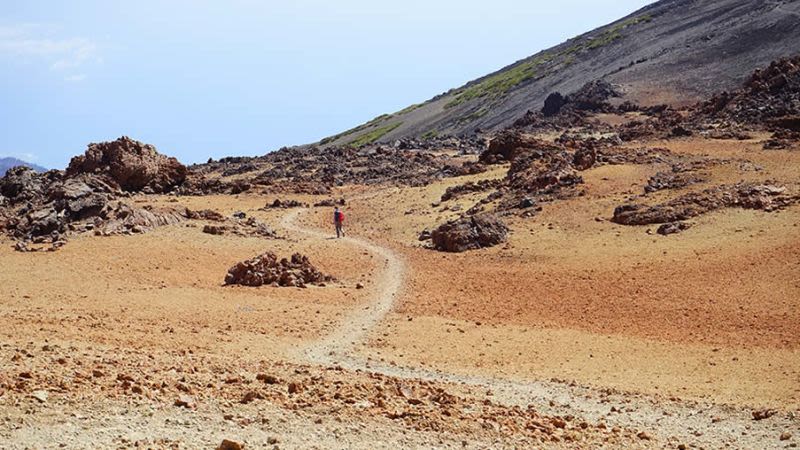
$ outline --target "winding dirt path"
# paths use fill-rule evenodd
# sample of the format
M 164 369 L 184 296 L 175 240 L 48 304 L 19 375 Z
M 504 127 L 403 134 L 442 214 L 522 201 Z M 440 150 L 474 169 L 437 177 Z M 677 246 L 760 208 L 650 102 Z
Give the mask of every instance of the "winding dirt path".
M 436 369 L 399 366 L 368 360 L 355 354 L 355 346 L 362 341 L 372 328 L 379 324 L 393 308 L 401 293 L 407 268 L 403 259 L 392 250 L 359 238 L 347 237 L 337 241 L 367 251 L 383 258 L 383 268 L 374 283 L 372 301 L 362 309 L 357 309 L 345 317 L 333 333 L 299 350 L 298 358 L 311 363 L 330 366 L 335 365 L 351 370 L 377 373 L 401 379 L 415 379 L 468 385 L 491 390 L 495 402 L 525 408 L 533 404 L 541 412 L 552 415 L 577 416 L 593 422 L 603 422 L 608 425 L 643 430 L 660 441 L 659 447 L 670 447 L 680 443 L 713 448 L 728 446 L 743 448 L 783 448 L 778 438 L 779 430 L 800 428 L 800 418 L 790 414 L 776 416 L 768 421 L 752 421 L 751 410 L 706 402 L 682 401 L 632 393 L 616 392 L 558 382 L 531 380 L 511 380 L 492 377 L 443 372 Z M 296 221 L 303 209 L 289 212 L 280 222 L 283 228 L 315 240 L 327 240 L 331 235 L 301 226 Z M 618 413 L 609 414 L 615 405 Z
M 313 343 L 301 351 L 309 361 L 319 364 L 330 364 L 335 362 L 339 359 L 348 357 L 351 350 L 376 325 L 389 313 L 398 297 L 403 286 L 404 276 L 406 270 L 404 261 L 394 252 L 390 249 L 378 246 L 366 240 L 350 237 L 345 237 L 337 240 L 347 245 L 358 247 L 378 256 L 382 259 L 384 265 L 372 288 L 375 292 L 372 302 L 362 309 L 354 311 L 340 323 L 335 331 L 321 340 Z M 296 222 L 298 215 L 302 210 L 295 210 L 284 216 L 281 222 L 282 227 L 293 232 L 303 234 L 314 240 L 326 240 L 330 238 L 330 234 L 299 226 Z

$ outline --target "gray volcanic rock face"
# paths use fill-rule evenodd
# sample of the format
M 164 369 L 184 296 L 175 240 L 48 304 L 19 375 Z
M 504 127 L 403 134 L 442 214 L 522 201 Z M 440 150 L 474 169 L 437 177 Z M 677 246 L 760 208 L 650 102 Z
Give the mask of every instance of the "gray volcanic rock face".
M 764 2 L 757 0 L 662 0 L 608 25 L 569 40 L 425 102 L 397 113 L 380 117 L 365 125 L 325 140 L 332 145 L 346 144 L 367 135 L 378 136 L 378 142 L 388 142 L 402 137 L 445 136 L 464 136 L 507 128 L 528 111 L 541 111 L 549 94 L 559 92 L 564 96 L 550 98 L 545 113 L 554 115 L 563 105 L 564 99 L 588 83 L 601 80 L 620 86 L 621 101 L 629 101 L 647 106 L 662 104 L 685 107 L 718 92 L 739 87 L 756 68 L 768 66 L 771 61 L 797 54 L 800 48 L 800 2 Z

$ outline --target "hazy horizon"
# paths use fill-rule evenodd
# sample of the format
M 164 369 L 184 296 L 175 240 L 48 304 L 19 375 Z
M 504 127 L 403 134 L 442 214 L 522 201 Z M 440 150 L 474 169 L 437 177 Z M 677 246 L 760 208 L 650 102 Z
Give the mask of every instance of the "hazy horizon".
M 51 168 L 64 168 L 70 157 L 83 152 L 88 143 L 111 140 L 124 134 L 152 145 L 188 164 L 231 155 L 259 155 L 282 146 L 308 143 L 429 98 L 575 36 L 627 15 L 651 2 L 628 0 L 601 5 L 594 2 L 572 0 L 546 5 L 507 0 L 471 5 L 452 1 L 425 3 L 416 0 L 391 6 L 353 0 L 333 4 L 316 0 L 278 6 L 243 0 L 224 3 L 176 1 L 165 5 L 150 0 L 131 5 L 114 5 L 92 0 L 59 5 L 38 1 L 9 5 L 0 20 L 0 59 L 6 67 L 2 88 L 4 132 L 0 138 L 0 156 L 11 156 Z

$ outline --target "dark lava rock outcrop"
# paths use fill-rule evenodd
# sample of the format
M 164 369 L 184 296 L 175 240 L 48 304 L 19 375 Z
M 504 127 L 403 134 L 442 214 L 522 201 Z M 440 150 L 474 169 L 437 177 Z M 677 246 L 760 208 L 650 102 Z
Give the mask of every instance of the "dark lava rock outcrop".
M 506 130 L 497 134 L 490 142 L 487 150 L 480 154 L 479 161 L 485 164 L 495 164 L 512 161 L 521 153 L 528 149 L 551 145 L 543 141 L 514 130 Z
M 657 233 L 664 236 L 680 233 L 690 228 L 692 226 L 688 223 L 684 222 L 671 222 L 662 225 L 657 229 Z
M 132 192 L 144 191 L 154 193 L 166 193 L 183 183 L 187 175 L 187 168 L 176 159 L 162 155 L 156 151 L 155 147 L 124 136 L 114 141 L 90 144 L 84 155 L 77 156 L 72 159 L 66 171 L 66 176 L 71 177 L 82 173 L 104 175 L 119 186 L 122 190 Z
M 683 188 L 693 184 L 699 183 L 705 181 L 705 177 L 699 175 L 691 172 L 676 172 L 658 172 L 649 179 L 647 184 L 644 189 L 646 193 L 650 193 L 662 190 Z
M 276 199 L 271 203 L 267 203 L 266 208 L 280 209 L 301 208 L 307 208 L 309 204 L 303 203 L 293 199 L 287 200 Z
M 324 285 L 324 283 L 335 281 L 332 276 L 323 274 L 310 263 L 307 257 L 296 253 L 292 255 L 290 259 L 283 258 L 279 260 L 276 255 L 269 251 L 252 259 L 238 263 L 231 268 L 225 278 L 225 285 L 235 284 L 254 287 L 268 285 L 287 287 L 304 287 L 308 284 Z
M 785 188 L 769 185 L 743 184 L 719 186 L 701 191 L 689 193 L 667 202 L 652 206 L 637 204 L 622 205 L 616 208 L 613 215 L 612 221 L 619 224 L 630 225 L 641 225 L 677 222 L 701 215 L 714 210 L 730 207 L 736 207 L 769 211 L 777 210 L 796 203 L 800 200 L 800 195 L 787 195 Z
M 721 92 L 699 106 L 699 113 L 740 123 L 759 125 L 770 124 L 777 128 L 785 128 L 790 129 L 800 123 L 790 118 L 800 115 L 800 56 L 792 58 L 784 58 L 773 62 L 766 68 L 756 70 L 740 90 L 733 92 Z
M 116 141 L 90 145 L 85 154 L 74 158 L 65 172 L 55 170 L 40 174 L 28 168 L 17 168 L 10 170 L 0 180 L 0 191 L 5 203 L 2 222 L 4 231 L 22 244 L 15 246 L 21 250 L 32 250 L 31 244 L 51 243 L 63 245 L 65 234 L 91 231 L 102 235 L 138 233 L 160 226 L 177 223 L 189 217 L 185 208 L 159 209 L 134 207 L 122 200 L 134 192 L 169 192 L 185 180 L 187 169 L 175 159 L 158 154 L 153 147 L 123 136 Z
M 441 251 L 452 252 L 461 252 L 494 246 L 507 241 L 508 227 L 497 216 L 486 214 L 473 216 L 468 216 L 443 224 L 431 232 L 431 239 L 434 248 Z
M 471 181 L 464 184 L 448 187 L 445 191 L 440 200 L 442 203 L 459 197 L 465 195 L 473 193 L 483 192 L 500 187 L 502 180 L 492 179 L 487 180 L 481 180 L 477 182 L 473 182 Z

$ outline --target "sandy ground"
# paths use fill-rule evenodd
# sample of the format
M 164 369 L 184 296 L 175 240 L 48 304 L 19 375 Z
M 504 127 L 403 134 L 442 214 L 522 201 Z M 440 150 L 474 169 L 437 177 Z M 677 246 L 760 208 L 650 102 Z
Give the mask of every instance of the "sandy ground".
M 608 222 L 614 207 L 637 194 L 659 166 L 602 166 L 583 173 L 585 196 L 547 204 L 536 217 L 511 219 L 512 234 L 508 245 L 457 255 L 423 249 L 417 234 L 461 213 L 452 204 L 468 209 L 480 195 L 438 204 L 445 188 L 472 179 L 502 177 L 503 167 L 477 176 L 446 180 L 424 188 L 346 188 L 347 240 L 329 239 L 329 209 L 259 211 L 277 196 L 141 197 L 136 201 L 215 209 L 227 215 L 240 210 L 268 222 L 284 240 L 204 235 L 201 220 L 162 228 L 144 235 L 107 237 L 81 236 L 56 253 L 25 254 L 12 251 L 10 241 L 0 241 L 0 374 L 0 436 L 9 448 L 82 448 L 86 446 L 208 448 L 227 438 L 247 443 L 247 448 L 425 448 L 630 447 L 783 448 L 797 443 L 800 424 L 800 206 L 769 213 L 729 209 L 698 217 L 689 231 L 668 238 L 652 234 L 655 227 L 625 227 Z M 733 142 L 694 139 L 652 143 L 675 151 L 737 160 L 709 169 L 709 185 L 751 179 L 800 180 L 800 153 L 761 150 L 758 141 Z M 221 286 L 228 267 L 269 249 L 284 257 L 299 251 L 340 281 L 324 288 L 250 288 Z M 393 403 L 365 395 L 347 404 L 340 392 L 371 392 L 377 375 L 383 383 L 411 382 L 452 392 L 461 399 L 458 411 L 445 410 L 434 400 L 399 397 L 409 414 L 398 413 Z M 241 405 L 240 399 L 261 372 L 280 373 L 279 392 L 263 386 L 263 397 Z M 537 434 L 528 411 L 539 411 L 543 421 L 568 417 L 568 426 Z M 292 377 L 315 387 L 313 397 L 292 400 L 284 391 Z M 196 408 L 175 407 L 181 383 L 190 384 Z M 652 203 L 681 194 L 680 190 L 650 195 Z M 767 408 L 776 414 L 755 422 L 751 412 Z M 45 403 L 30 396 L 41 389 L 50 393 Z M 486 422 L 488 416 L 510 417 L 507 422 Z

